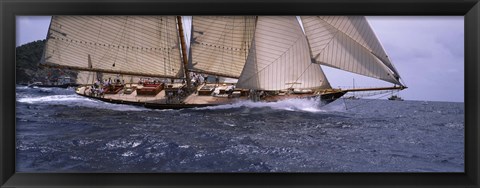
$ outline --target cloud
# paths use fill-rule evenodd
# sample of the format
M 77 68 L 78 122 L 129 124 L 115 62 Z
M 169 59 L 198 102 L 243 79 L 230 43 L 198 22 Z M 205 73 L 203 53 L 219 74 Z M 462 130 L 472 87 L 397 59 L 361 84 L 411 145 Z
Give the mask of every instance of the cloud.
M 435 40 L 437 42 L 449 51 L 452 55 L 461 58 L 465 57 L 464 56 L 464 33 L 462 32 L 453 32 L 451 33 L 447 33 L 443 35 L 437 37 Z
M 404 93 L 405 98 L 419 100 L 431 100 L 454 101 L 463 102 L 464 90 L 464 34 L 463 17 L 459 16 L 446 17 L 442 16 L 418 17 L 405 16 L 401 17 L 386 17 L 367 17 L 371 25 L 402 77 L 409 87 Z M 457 92 L 444 92 L 448 89 Z

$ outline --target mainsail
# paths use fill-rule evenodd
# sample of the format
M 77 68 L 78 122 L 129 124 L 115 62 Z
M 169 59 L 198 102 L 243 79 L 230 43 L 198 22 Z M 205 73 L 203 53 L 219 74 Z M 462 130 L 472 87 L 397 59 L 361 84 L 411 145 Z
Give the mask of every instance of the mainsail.
M 178 78 L 183 76 L 183 72 L 176 18 L 173 16 L 53 16 L 48 33 L 45 53 L 43 61 L 45 65 L 57 67 L 69 68 L 78 70 L 110 73 L 157 77 L 163 77 Z
M 255 27 L 256 16 L 192 16 L 192 29 L 190 47 L 190 57 L 189 61 L 191 66 L 190 71 L 235 78 L 239 77 L 246 61 L 248 52 L 251 44 Z
M 262 90 L 281 90 L 291 88 L 319 88 L 324 89 L 331 88 L 320 66 L 311 62 L 310 52 L 308 44 L 300 25 L 295 16 L 267 16 L 260 16 L 258 18 L 252 47 L 248 56 L 246 64 L 238 81 L 237 87 L 244 88 Z
M 317 63 L 366 76 L 379 79 L 396 84 L 401 85 L 400 81 L 400 77 L 397 71 L 389 59 L 380 43 L 366 20 L 364 16 L 301 16 L 305 32 L 311 48 L 312 57 Z

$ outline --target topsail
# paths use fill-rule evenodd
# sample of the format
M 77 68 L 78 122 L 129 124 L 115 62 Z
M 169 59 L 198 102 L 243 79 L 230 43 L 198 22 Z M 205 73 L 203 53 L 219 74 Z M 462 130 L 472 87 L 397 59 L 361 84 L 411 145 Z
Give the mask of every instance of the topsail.
M 301 18 L 305 31 L 308 40 L 311 48 L 312 57 L 314 61 L 320 64 L 363 75 L 379 79 L 396 84 L 402 85 L 399 80 L 400 76 L 386 54 L 386 53 L 366 20 L 364 16 L 302 16 Z
M 245 64 L 248 53 L 250 49 L 254 31 L 255 31 L 255 16 L 193 16 L 192 21 L 192 37 L 190 45 L 191 56 L 189 61 L 192 67 L 191 71 L 234 78 L 238 78 Z

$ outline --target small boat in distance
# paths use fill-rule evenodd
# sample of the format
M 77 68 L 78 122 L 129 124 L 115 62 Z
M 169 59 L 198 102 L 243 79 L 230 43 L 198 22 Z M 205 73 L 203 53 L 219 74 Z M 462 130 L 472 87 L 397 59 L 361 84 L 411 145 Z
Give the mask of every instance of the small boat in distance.
M 113 103 L 139 105 L 151 108 L 186 108 L 228 104 L 243 100 L 271 102 L 294 98 L 319 98 L 324 105 L 341 97 L 348 92 L 360 91 L 401 90 L 407 88 L 400 80 L 400 76 L 364 16 L 191 16 L 191 24 L 183 24 L 184 18 L 180 16 L 53 16 L 47 36 L 47 42 L 41 65 L 49 67 L 85 71 L 95 74 L 89 82 L 80 86 L 75 90 L 78 95 Z M 392 87 L 339 89 L 332 88 L 321 66 L 327 66 L 396 84 Z M 138 81 L 139 77 L 151 79 L 147 81 Z M 184 28 L 189 28 L 189 35 L 185 34 Z M 126 77 L 130 77 L 130 81 L 124 81 Z M 112 80 L 112 75 L 116 75 L 116 79 Z M 225 82 L 226 78 L 234 81 Z
M 353 91 L 351 96 L 345 97 L 345 99 L 356 100 L 361 99 L 355 95 L 355 91 L 354 93 Z M 355 79 L 353 78 L 352 84 L 353 82 L 353 87 L 351 88 L 355 89 Z
M 400 97 L 396 95 L 393 95 L 389 97 L 388 100 L 398 101 L 402 101 L 404 100 Z
M 352 95 L 352 96 L 345 97 L 345 99 L 353 100 L 357 100 L 361 98 L 355 97 L 357 96 Z

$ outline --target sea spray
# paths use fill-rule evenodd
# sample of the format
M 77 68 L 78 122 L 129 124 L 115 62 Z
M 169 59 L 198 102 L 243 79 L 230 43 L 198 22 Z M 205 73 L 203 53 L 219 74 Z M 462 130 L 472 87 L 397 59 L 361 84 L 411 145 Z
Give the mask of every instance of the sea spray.
M 280 101 L 274 102 L 264 102 L 242 101 L 238 101 L 234 103 L 216 106 L 197 108 L 197 110 L 201 110 L 208 109 L 212 110 L 227 109 L 239 108 L 243 107 L 250 108 L 264 108 L 266 107 L 277 110 L 295 111 L 314 112 L 312 113 L 323 112 L 327 112 L 319 99 L 302 99 L 296 98 L 298 99 L 288 99 Z
M 150 110 L 142 107 L 128 105 L 118 104 L 114 104 L 96 100 L 84 97 L 74 94 L 69 95 L 59 95 L 28 97 L 24 97 L 26 96 L 21 97 L 17 96 L 17 101 L 23 103 L 34 104 L 57 105 L 66 105 L 71 106 L 82 107 L 102 109 L 106 109 L 118 111 L 143 111 Z

